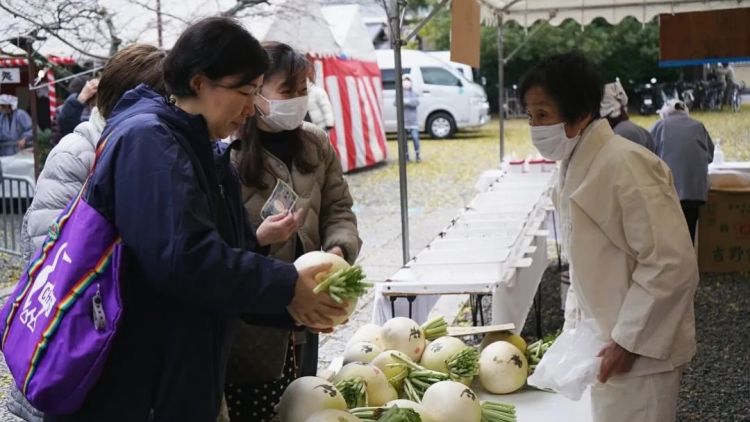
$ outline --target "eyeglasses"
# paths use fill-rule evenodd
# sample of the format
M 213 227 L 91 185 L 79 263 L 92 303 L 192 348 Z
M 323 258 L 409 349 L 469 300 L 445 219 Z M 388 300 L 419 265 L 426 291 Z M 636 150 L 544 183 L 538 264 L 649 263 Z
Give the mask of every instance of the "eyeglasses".
M 258 95 L 260 91 L 260 87 L 255 87 L 249 92 L 243 91 L 236 87 L 227 86 L 217 83 L 211 82 L 214 86 L 237 93 L 246 97 L 251 97 L 256 96 Z

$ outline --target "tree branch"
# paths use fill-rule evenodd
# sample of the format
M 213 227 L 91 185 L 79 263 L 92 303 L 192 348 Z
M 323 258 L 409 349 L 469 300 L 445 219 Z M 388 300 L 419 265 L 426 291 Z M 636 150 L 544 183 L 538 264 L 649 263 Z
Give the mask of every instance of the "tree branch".
M 261 4 L 265 4 L 270 5 L 269 0 L 238 0 L 236 5 L 221 13 L 221 15 L 226 16 L 232 17 L 241 11 L 247 8 Z
M 103 60 L 107 60 L 107 57 L 92 54 L 73 44 L 58 33 L 57 30 L 60 29 L 59 24 L 57 27 L 40 22 L 34 19 L 8 7 L 0 1 L 0 9 L 4 10 L 14 16 L 32 24 L 37 28 L 42 29 L 69 47 L 82 54 L 92 58 Z
M 191 24 L 191 22 L 179 16 L 166 12 L 163 9 L 159 12 L 164 16 L 173 19 L 183 24 L 187 25 Z M 157 9 L 149 4 L 143 1 L 134 0 L 130 0 L 130 2 L 139 6 L 149 11 L 156 13 Z

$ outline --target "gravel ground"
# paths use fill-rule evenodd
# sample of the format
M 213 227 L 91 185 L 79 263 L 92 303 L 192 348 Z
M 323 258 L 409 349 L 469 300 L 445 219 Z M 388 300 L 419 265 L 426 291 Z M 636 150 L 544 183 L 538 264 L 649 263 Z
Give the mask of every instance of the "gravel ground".
M 695 300 L 695 305 L 698 353 L 685 372 L 682 382 L 677 420 L 681 422 L 721 422 L 750 421 L 750 333 L 750 274 L 702 274 Z M 543 332 L 547 334 L 561 329 L 563 324 L 563 313 L 560 309 L 560 293 L 559 273 L 555 262 L 545 273 L 541 282 Z M 536 319 L 532 310 L 521 333 L 525 338 L 534 339 L 536 335 Z

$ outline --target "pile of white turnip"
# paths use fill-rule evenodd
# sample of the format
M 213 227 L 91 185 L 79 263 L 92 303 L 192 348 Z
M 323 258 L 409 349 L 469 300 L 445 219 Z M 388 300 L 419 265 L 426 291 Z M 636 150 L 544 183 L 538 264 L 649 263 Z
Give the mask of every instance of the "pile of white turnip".
M 333 378 L 330 384 L 336 393 L 335 407 L 322 409 L 313 407 L 299 412 L 307 418 L 297 419 L 285 418 L 282 411 L 282 422 L 316 422 L 339 421 L 335 418 L 323 419 L 328 414 L 333 415 L 345 410 L 349 412 L 341 421 L 358 420 L 367 422 L 396 420 L 401 421 L 420 420 L 424 422 L 502 422 L 515 421 L 515 410 L 513 406 L 494 402 L 480 402 L 469 386 L 477 376 L 482 387 L 491 394 L 509 394 L 525 386 L 529 369 L 526 354 L 526 344 L 521 337 L 511 333 L 494 334 L 477 349 L 467 345 L 459 339 L 447 335 L 447 323 L 441 318 L 436 318 L 421 326 L 409 318 L 394 318 L 383 325 L 367 324 L 359 328 L 348 342 L 344 357 L 344 366 Z M 285 393 L 280 407 L 308 401 L 289 397 L 290 391 L 300 391 L 289 388 Z M 408 410 L 387 412 L 392 406 Z M 316 414 L 320 410 L 332 410 L 322 416 Z
M 367 363 L 379 368 L 400 396 L 418 402 L 430 386 L 440 381 L 453 380 L 469 386 L 477 375 L 483 387 L 492 394 L 506 394 L 514 392 L 525 385 L 528 374 L 528 364 L 526 356 L 526 342 L 519 336 L 509 332 L 490 333 L 486 336 L 479 349 L 467 345 L 456 337 L 447 336 L 447 325 L 442 318 L 436 318 L 421 326 L 411 319 L 400 317 L 387 321 L 382 327 L 372 324 L 363 325 L 352 337 L 347 345 L 344 357 L 344 363 L 360 362 Z
M 347 409 L 344 398 L 334 385 L 321 378 L 313 377 L 303 377 L 292 382 L 282 396 L 278 409 L 281 422 L 458 422 L 516 422 L 515 408 L 511 405 L 479 400 L 477 394 L 464 384 L 454 381 L 440 381 L 429 387 L 425 392 L 421 403 L 402 399 L 395 399 L 387 402 L 380 406 L 372 406 Z
M 313 251 L 300 256 L 294 263 L 296 269 L 299 270 L 323 264 L 331 264 L 331 268 L 327 271 L 316 275 L 317 285 L 313 290 L 317 294 L 324 292 L 330 295 L 332 299 L 339 303 L 347 302 L 347 315 L 332 317 L 333 326 L 320 326 L 311 328 L 326 329 L 344 323 L 355 310 L 359 297 L 366 293 L 368 288 L 372 287 L 371 283 L 364 282 L 365 276 L 360 266 L 351 266 L 342 258 L 335 254 L 319 251 Z

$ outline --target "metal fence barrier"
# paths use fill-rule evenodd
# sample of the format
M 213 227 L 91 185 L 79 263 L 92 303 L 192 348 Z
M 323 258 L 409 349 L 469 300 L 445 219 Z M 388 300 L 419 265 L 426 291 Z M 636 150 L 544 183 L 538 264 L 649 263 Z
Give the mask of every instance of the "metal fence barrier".
M 3 252 L 15 255 L 21 255 L 21 229 L 23 217 L 33 198 L 35 189 L 31 182 L 24 178 L 9 176 L 0 176 L 0 252 Z

